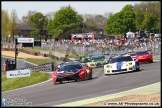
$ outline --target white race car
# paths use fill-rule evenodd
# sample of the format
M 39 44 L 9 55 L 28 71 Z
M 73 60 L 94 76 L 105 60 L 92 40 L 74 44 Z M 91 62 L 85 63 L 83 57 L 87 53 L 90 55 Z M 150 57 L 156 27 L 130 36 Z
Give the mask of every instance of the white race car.
M 104 65 L 104 74 L 106 75 L 120 73 L 134 71 L 139 71 L 140 69 L 139 62 L 132 58 L 130 58 L 132 57 L 128 55 L 124 55 L 122 56 L 114 57 L 110 59 L 108 64 Z

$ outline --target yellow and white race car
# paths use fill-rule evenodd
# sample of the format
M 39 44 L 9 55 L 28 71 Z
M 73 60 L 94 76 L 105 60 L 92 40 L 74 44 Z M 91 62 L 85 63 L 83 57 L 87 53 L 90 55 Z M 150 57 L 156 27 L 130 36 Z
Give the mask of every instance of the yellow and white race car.
M 95 55 L 91 57 L 89 62 L 86 63 L 87 66 L 92 67 L 90 68 L 100 67 L 104 66 L 105 62 L 105 58 L 106 60 L 105 55 Z
M 109 60 L 109 63 L 105 65 L 104 66 L 104 74 L 106 75 L 119 73 L 128 72 L 135 71 L 139 71 L 140 68 L 139 63 L 139 62 L 132 58 L 130 57 L 132 56 L 126 55 L 122 56 L 120 56 L 111 58 L 111 60 Z

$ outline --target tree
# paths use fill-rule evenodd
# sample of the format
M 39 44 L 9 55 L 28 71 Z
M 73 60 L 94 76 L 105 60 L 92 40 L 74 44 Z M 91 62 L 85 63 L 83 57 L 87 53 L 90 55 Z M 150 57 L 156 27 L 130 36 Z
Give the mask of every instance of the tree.
M 156 9 L 155 7 L 157 14 L 157 16 L 156 16 L 158 19 L 158 24 L 156 25 L 159 30 L 160 31 L 157 31 L 160 35 L 161 31 L 161 2 L 159 0 L 156 4 Z
M 136 16 L 135 21 L 136 29 L 138 30 L 142 30 L 143 28 L 142 23 L 144 19 L 144 14 L 143 14 L 141 9 L 137 9 L 136 11 L 135 9 L 135 18 Z
M 113 16 L 113 12 L 105 12 L 104 15 L 104 17 L 108 18 L 107 19 L 111 16 Z
M 102 15 L 95 15 L 95 19 L 94 19 L 98 24 L 96 28 L 97 28 L 97 29 L 101 27 L 101 25 L 105 24 L 107 19 L 107 18 Z
M 93 26 L 97 27 L 98 25 L 98 23 L 95 19 L 95 15 L 91 14 L 85 14 L 84 17 L 84 22 L 86 25 Z
M 95 15 L 95 19 L 94 17 L 95 21 L 97 21 L 99 23 L 105 22 L 107 18 L 106 18 L 102 15 Z
M 115 29 L 115 23 L 116 21 L 115 20 L 117 13 L 112 16 L 110 16 L 107 20 L 106 25 L 104 29 L 105 33 L 109 35 L 114 33 L 117 32 L 113 29 Z
M 37 39 L 39 38 L 37 37 L 40 33 L 40 30 L 35 30 L 30 32 L 31 36 L 35 37 L 34 38 L 34 39 L 38 38 Z
M 40 33 L 40 40 L 41 42 L 41 37 L 42 33 L 41 33 L 43 29 L 43 28 L 45 25 L 46 20 L 46 16 L 45 16 L 40 12 L 38 12 L 33 15 L 29 17 L 29 21 L 28 22 L 30 26 L 34 27 L 40 31 L 39 35 Z
M 149 12 L 148 12 L 146 13 L 145 14 L 145 18 L 142 23 L 143 29 L 147 31 L 149 30 L 154 31 L 158 31 L 158 26 L 155 25 L 158 25 L 158 18 L 153 14 Z
M 138 28 L 141 28 L 141 24 L 142 24 L 144 30 L 145 29 L 146 31 L 146 25 L 143 24 L 146 24 L 146 21 L 147 23 L 145 16 L 146 18 L 146 13 L 150 13 L 154 15 L 158 20 L 158 21 L 155 26 L 155 23 L 154 25 L 155 27 L 153 28 L 155 28 L 159 31 L 156 31 L 160 33 L 161 21 L 160 23 L 161 19 L 161 8 L 160 1 L 150 1 L 148 2 L 142 2 L 134 5 L 134 11 L 136 14 L 136 19 L 137 17 L 136 22 L 137 22 L 140 16 L 143 16 L 142 20 L 143 19 L 142 23 L 141 22 L 140 27 L 136 24 L 137 29 Z M 137 16 L 137 9 L 138 11 L 141 10 L 139 14 Z M 139 24 L 141 21 L 140 19 Z
M 15 9 L 14 8 L 11 12 L 11 16 L 10 17 L 11 22 L 10 25 L 11 23 L 11 28 L 10 28 L 12 36 L 13 41 L 14 43 L 14 36 L 16 31 L 18 20 L 18 18 L 17 13 Z
M 126 32 L 131 31 L 135 31 L 136 27 L 135 29 L 135 21 L 134 23 L 135 17 L 135 12 L 134 14 L 132 5 L 126 5 L 121 11 L 117 13 L 112 16 L 109 17 L 107 21 L 107 23 L 105 27 L 105 31 L 110 34 L 117 34 L 124 35 Z
M 61 9 L 56 12 L 55 15 L 54 19 L 49 21 L 48 26 L 48 33 L 58 38 L 62 38 L 63 34 L 68 31 L 71 31 L 71 29 L 78 28 L 80 25 L 83 19 L 82 20 L 80 16 L 78 16 L 77 12 L 73 10 L 70 6 L 70 5 L 67 7 L 61 7 Z M 69 37 L 70 32 L 68 35 Z
M 10 25 L 11 21 L 10 22 L 8 11 L 4 10 L 1 10 L 1 23 L 2 21 L 1 26 L 2 35 L 0 36 L 7 36 L 11 34 L 10 27 L 11 29 Z
M 136 30 L 135 25 L 135 13 L 133 11 L 133 6 L 131 5 L 127 5 L 120 11 L 123 13 L 122 17 L 123 15 L 122 22 L 124 26 L 125 26 L 123 30 L 121 27 L 122 31 L 122 34 L 124 34 L 129 31 L 135 31 Z
M 48 19 L 49 20 L 53 20 L 55 15 L 55 12 L 50 12 L 46 14 L 46 16 Z
M 33 14 L 37 13 L 36 9 L 35 11 L 29 10 L 26 16 L 24 16 L 26 15 L 22 16 L 21 20 L 23 21 L 21 22 L 27 22 L 28 21 L 30 16 L 35 15 Z
M 83 15 L 85 27 L 84 28 L 86 27 L 87 31 L 86 29 L 87 32 L 97 31 L 100 26 L 101 25 L 106 22 L 107 18 L 102 15 L 98 14 L 97 15 L 91 14 L 85 14 Z

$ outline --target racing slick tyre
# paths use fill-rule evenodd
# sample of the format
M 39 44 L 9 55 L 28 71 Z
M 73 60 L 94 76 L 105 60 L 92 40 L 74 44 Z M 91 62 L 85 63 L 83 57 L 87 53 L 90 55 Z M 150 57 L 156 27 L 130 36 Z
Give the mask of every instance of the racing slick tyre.
M 92 72 L 89 76 L 89 79 L 92 79 Z
M 64 83 L 62 82 L 64 81 L 60 81 L 60 84 Z
M 86 73 L 86 80 L 88 80 L 92 79 L 92 74 L 90 74 Z
M 139 71 L 140 69 L 139 65 L 138 68 L 136 65 L 136 70 L 134 71 Z
M 153 63 L 153 60 L 151 60 L 150 63 Z
M 86 71 L 86 80 L 90 79 L 89 78 L 89 76 Z
M 56 85 L 56 81 L 54 81 L 53 84 Z

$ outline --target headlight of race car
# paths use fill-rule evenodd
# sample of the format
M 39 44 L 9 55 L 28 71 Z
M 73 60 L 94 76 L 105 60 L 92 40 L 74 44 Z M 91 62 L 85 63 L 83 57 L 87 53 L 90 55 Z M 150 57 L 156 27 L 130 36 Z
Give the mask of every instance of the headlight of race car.
M 131 62 L 127 64 L 127 66 L 130 65 L 132 65 L 132 62 Z
M 104 60 L 103 63 L 107 63 L 107 60 Z
M 90 62 L 89 64 L 94 64 L 94 62 Z
M 88 74 L 90 72 L 88 68 L 87 70 Z
M 107 68 L 112 68 L 112 66 L 110 65 L 108 65 Z

